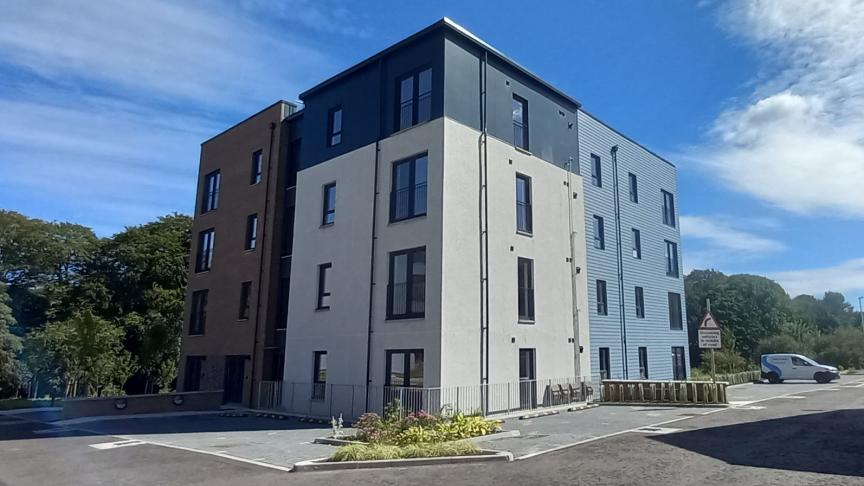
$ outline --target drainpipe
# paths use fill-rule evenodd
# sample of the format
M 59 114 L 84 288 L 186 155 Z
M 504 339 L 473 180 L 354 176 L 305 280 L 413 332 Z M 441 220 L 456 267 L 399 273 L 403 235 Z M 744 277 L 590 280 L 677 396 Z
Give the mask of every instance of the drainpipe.
M 380 143 L 383 133 L 383 118 L 381 114 L 382 91 L 383 79 L 382 59 L 378 59 L 378 75 L 379 85 L 378 96 L 379 118 L 379 133 L 375 145 L 373 188 L 373 200 L 370 245 L 370 263 L 368 313 L 366 348 L 366 358 L 364 411 L 369 411 L 369 389 L 371 382 L 371 353 L 373 326 L 373 315 L 375 284 L 375 259 L 377 236 L 377 219 L 379 183 Z
M 489 315 L 488 248 L 488 197 L 487 182 L 488 158 L 487 143 L 488 139 L 487 126 L 487 78 L 488 52 L 484 51 L 481 74 L 480 87 L 480 114 L 481 132 L 479 140 L 478 153 L 479 184 L 478 191 L 478 209 L 480 264 L 480 381 L 483 394 L 483 409 L 484 415 L 488 411 L 489 355 Z
M 622 355 L 622 366 L 624 379 L 628 379 L 628 358 L 627 349 L 626 318 L 624 306 L 623 254 L 622 241 L 620 204 L 619 191 L 619 184 L 617 158 L 618 146 L 614 145 L 610 150 L 612 160 L 614 183 L 614 202 L 616 233 L 616 240 L 619 301 L 619 310 L 621 335 Z
M 269 140 L 267 166 L 265 180 L 265 192 L 264 211 L 263 218 L 259 218 L 261 225 L 261 234 L 260 238 L 261 244 L 257 250 L 259 253 L 259 264 L 256 297 L 256 307 L 250 377 L 249 405 L 252 406 L 255 393 L 255 373 L 257 358 L 257 352 L 259 341 L 259 336 L 262 287 L 264 268 L 264 259 L 266 240 L 266 233 L 268 214 L 270 199 L 270 184 L 272 169 L 272 157 L 273 151 L 274 133 L 277 126 L 276 122 L 271 122 L 269 126 L 270 133 Z

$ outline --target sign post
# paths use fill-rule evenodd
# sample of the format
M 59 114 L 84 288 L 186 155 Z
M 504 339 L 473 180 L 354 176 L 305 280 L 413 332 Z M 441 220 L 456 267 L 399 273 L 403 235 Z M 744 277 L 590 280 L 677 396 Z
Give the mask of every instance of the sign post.
M 707 312 L 700 324 L 698 328 L 699 349 L 710 349 L 712 381 L 716 383 L 716 375 L 714 353 L 714 349 L 721 349 L 721 332 L 719 323 L 714 318 L 711 314 L 710 307 L 710 299 L 706 299 L 706 304 Z

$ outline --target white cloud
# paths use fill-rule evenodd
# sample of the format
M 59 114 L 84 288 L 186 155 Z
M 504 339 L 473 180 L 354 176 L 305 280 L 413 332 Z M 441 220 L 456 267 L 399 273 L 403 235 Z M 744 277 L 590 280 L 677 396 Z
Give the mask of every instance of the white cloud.
M 756 87 L 748 104 L 731 108 L 719 116 L 713 127 L 711 144 L 695 150 L 691 157 L 701 161 L 731 187 L 792 212 L 849 217 L 864 217 L 864 199 L 861 195 L 861 182 L 864 178 L 864 28 L 864 0 L 801 1 L 779 0 L 748 1 L 736 0 L 721 6 L 723 25 L 730 31 L 763 53 L 763 70 L 755 81 Z
M 804 294 L 820 296 L 827 290 L 837 291 L 846 294 L 847 299 L 851 302 L 857 302 L 857 295 L 864 295 L 864 258 L 857 258 L 842 263 L 837 266 L 770 273 L 769 277 L 779 282 L 792 297 Z
M 784 251 L 787 247 L 784 243 L 741 229 L 741 227 L 762 224 L 762 220 L 755 219 L 755 223 L 745 220 L 734 226 L 726 216 L 681 216 L 680 218 L 680 230 L 687 246 L 683 254 L 685 270 L 712 268 L 716 269 L 734 263 L 756 259 Z M 698 242 L 698 248 L 691 248 L 689 242 Z

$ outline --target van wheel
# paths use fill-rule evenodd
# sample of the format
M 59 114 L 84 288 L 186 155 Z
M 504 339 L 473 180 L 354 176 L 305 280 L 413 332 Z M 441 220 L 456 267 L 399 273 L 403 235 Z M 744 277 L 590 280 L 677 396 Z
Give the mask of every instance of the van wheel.
M 767 378 L 770 384 L 778 384 L 782 382 L 782 381 L 779 377 L 775 372 L 771 372 L 767 374 Z
M 814 376 L 815 381 L 817 381 L 817 383 L 823 384 L 828 383 L 830 382 L 832 378 L 829 374 L 821 372 L 817 372 Z

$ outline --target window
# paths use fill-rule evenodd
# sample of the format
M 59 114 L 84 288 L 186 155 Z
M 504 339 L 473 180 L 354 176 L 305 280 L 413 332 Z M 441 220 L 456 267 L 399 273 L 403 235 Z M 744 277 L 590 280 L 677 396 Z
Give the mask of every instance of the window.
M 416 318 L 425 316 L 425 278 L 426 274 L 425 247 L 424 247 L 390 253 L 388 293 L 387 302 L 387 319 Z
M 251 281 L 241 282 L 240 296 L 240 300 L 238 318 L 242 320 L 249 319 L 250 313 L 250 305 L 251 287 L 252 283 Z
M 253 152 L 251 164 L 250 181 L 250 186 L 261 182 L 263 167 L 263 158 L 261 149 Z
M 335 219 L 336 189 L 336 183 L 334 182 L 324 186 L 323 191 L 323 204 L 322 225 L 330 225 L 334 223 Z
M 531 190 L 531 181 L 529 177 L 517 173 L 516 178 L 516 207 L 517 231 L 530 234 L 532 231 L 532 210 L 531 201 L 532 197 Z
M 254 214 L 247 216 L 246 228 L 245 249 L 248 250 L 255 250 L 257 243 L 257 214 Z
M 332 263 L 319 264 L 318 271 L 318 284 L 317 307 L 318 310 L 330 309 L 330 299 L 331 295 L 329 283 L 329 277 L 332 266 Z
M 200 382 L 203 364 L 205 357 L 203 356 L 187 356 L 185 370 L 184 374 L 183 391 L 188 392 L 200 391 Z
M 342 125 L 342 107 L 338 106 L 329 110 L 328 115 L 328 137 L 327 142 L 328 146 L 334 146 L 341 143 Z
M 610 351 L 608 347 L 600 347 L 599 350 L 599 356 L 600 380 L 610 379 Z
M 608 315 L 607 296 L 607 288 L 606 281 L 600 280 L 596 280 L 596 290 L 597 312 L 598 315 Z
M 313 354 L 314 364 L 313 373 L 312 394 L 311 399 L 316 400 L 322 400 L 325 398 L 326 390 L 327 368 L 327 351 L 315 351 Z
M 428 68 L 402 77 L 397 84 L 398 108 L 396 119 L 397 131 L 404 129 L 431 119 L 432 75 L 432 70 Z
M 649 379 L 648 364 L 648 355 L 646 347 L 639 347 L 638 349 L 639 371 L 640 375 L 640 379 L 645 380 Z
M 393 168 L 390 211 L 390 221 L 395 222 L 426 214 L 427 206 L 427 172 L 428 158 L 426 153 L 415 157 L 394 163 Z
M 666 275 L 672 277 L 679 278 L 678 255 L 677 244 L 668 240 L 665 241 L 666 247 Z
M 660 192 L 662 192 L 663 200 L 663 223 L 670 226 L 676 227 L 674 195 L 664 190 Z
M 640 230 L 634 228 L 632 231 L 632 252 L 633 258 L 638 259 L 642 259 L 641 250 L 641 234 Z
M 680 294 L 669 292 L 668 296 L 669 318 L 671 330 L 683 330 L 682 313 L 681 298 Z
M 423 350 L 388 350 L 387 355 L 386 386 L 405 387 L 423 387 L 424 369 L 424 359 Z
M 213 228 L 199 232 L 198 243 L 198 249 L 196 263 L 196 272 L 201 272 L 210 270 L 212 263 L 215 234 Z
M 629 195 L 630 201 L 634 203 L 638 203 L 638 191 L 637 178 L 635 174 L 629 173 L 628 177 L 629 179 Z
M 685 352 L 684 347 L 672 347 L 673 380 L 686 380 Z
M 192 300 L 189 325 L 189 335 L 203 335 L 205 332 L 206 316 L 206 312 L 208 297 L 208 290 L 200 290 L 192 293 Z
M 512 102 L 512 115 L 514 135 L 513 144 L 517 147 L 527 150 L 529 149 L 528 112 L 528 105 L 526 100 L 514 94 Z
M 591 166 L 592 184 L 597 187 L 602 187 L 601 159 L 598 155 L 592 154 L 590 155 L 591 161 Z
M 594 247 L 598 249 L 605 250 L 605 241 L 604 220 L 602 217 L 594 215 Z
M 518 258 L 517 268 L 518 278 L 518 317 L 519 321 L 534 321 L 534 299 L 533 276 L 533 260 L 525 258 Z
M 635 294 L 635 298 L 636 318 L 645 318 L 644 297 L 644 292 L 643 287 L 638 287 L 638 286 L 634 288 Z
M 202 207 L 201 212 L 204 213 L 214 210 L 218 208 L 221 177 L 221 171 L 217 170 L 210 173 L 205 176 L 205 181 L 203 195 Z
M 803 366 L 807 367 L 812 366 L 812 364 L 796 356 L 792 356 L 791 359 L 793 365 L 796 366 Z

